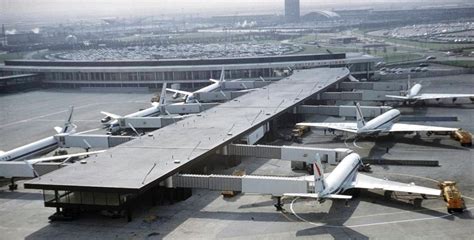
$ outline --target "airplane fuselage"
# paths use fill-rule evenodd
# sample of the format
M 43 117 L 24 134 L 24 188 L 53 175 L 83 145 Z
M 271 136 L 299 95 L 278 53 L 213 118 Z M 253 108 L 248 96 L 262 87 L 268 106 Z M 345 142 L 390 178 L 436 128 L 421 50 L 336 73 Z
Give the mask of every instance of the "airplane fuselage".
M 411 88 L 410 88 L 406 95 L 406 97 L 410 99 L 416 97 L 414 96 L 418 95 L 421 90 L 422 86 L 421 84 L 416 84 Z
M 43 154 L 47 153 L 52 151 L 58 147 L 58 143 L 54 136 L 51 136 L 20 147 L 11 150 L 0 154 L 0 161 L 16 161 L 25 159 L 32 156 Z
M 348 184 L 352 182 L 355 177 L 357 173 L 358 168 L 361 163 L 360 156 L 355 153 L 351 153 L 343 159 L 333 171 L 326 177 L 325 182 L 326 184 L 325 189 L 318 195 L 323 196 L 329 194 L 337 194 L 342 192 L 350 188 L 351 188 Z
M 400 111 L 396 109 L 393 109 L 388 111 L 381 115 L 380 115 L 366 123 L 362 128 L 358 129 L 357 133 L 364 134 L 368 134 L 373 133 L 384 132 L 384 129 L 388 129 L 391 125 L 399 120 L 401 115 Z
M 191 103 L 195 102 L 196 99 L 195 94 L 198 93 L 205 93 L 214 91 L 220 88 L 220 84 L 217 82 L 203 88 L 197 90 L 186 97 L 185 102 L 187 103 Z
M 124 118 L 135 117 L 149 117 L 154 116 L 160 113 L 160 108 L 157 106 L 152 106 L 152 107 L 136 112 L 124 116 Z M 119 120 L 116 119 L 112 121 L 109 126 L 109 131 L 113 133 L 119 131 L 120 129 L 120 127 Z

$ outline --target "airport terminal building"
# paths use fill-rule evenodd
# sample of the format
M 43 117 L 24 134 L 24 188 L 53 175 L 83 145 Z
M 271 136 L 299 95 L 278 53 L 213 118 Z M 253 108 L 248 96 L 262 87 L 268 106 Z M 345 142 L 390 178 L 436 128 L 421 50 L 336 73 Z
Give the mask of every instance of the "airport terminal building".
M 0 67 L 0 75 L 4 77 L 28 74 L 36 74 L 38 80 L 44 87 L 77 88 L 160 88 L 165 81 L 170 84 L 179 83 L 185 89 L 201 87 L 209 84 L 209 78 L 219 79 L 221 70 L 224 66 L 226 79 L 258 79 L 262 77 L 269 80 L 278 79 L 288 74 L 289 69 L 299 69 L 323 67 L 348 67 L 355 78 L 369 80 L 373 77 L 376 63 L 382 61 L 382 58 L 362 54 L 346 53 L 338 53 L 334 54 L 315 54 L 236 58 L 194 59 L 166 59 L 150 61 L 58 61 L 36 60 L 13 60 L 5 61 L 5 65 Z

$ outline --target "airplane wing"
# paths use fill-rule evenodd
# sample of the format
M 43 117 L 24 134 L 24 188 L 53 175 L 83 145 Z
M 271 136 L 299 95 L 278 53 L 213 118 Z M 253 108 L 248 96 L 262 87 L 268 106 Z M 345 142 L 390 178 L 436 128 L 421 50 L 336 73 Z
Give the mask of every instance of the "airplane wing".
M 180 94 L 187 95 L 191 95 L 192 93 L 190 92 L 179 90 L 168 88 L 166 88 L 166 91 L 168 91 Z
M 209 81 L 216 83 L 219 83 L 221 81 L 213 79 L 209 79 Z
M 253 88 L 255 89 L 247 89 L 235 91 L 238 92 L 245 93 L 259 90 L 257 89 Z
M 349 195 L 333 194 L 329 194 L 321 196 L 320 197 L 318 193 L 284 193 L 283 196 L 288 197 L 293 197 L 308 198 L 321 199 L 319 198 L 330 199 L 350 199 L 353 197 Z
M 337 123 L 317 123 L 301 122 L 303 123 L 298 123 L 295 125 L 300 126 L 306 126 L 318 128 L 323 129 L 331 129 L 341 131 L 349 132 L 353 133 L 357 133 L 357 123 L 349 123 L 351 122 L 345 123 L 341 123 L 343 122 Z
M 395 123 L 386 131 L 390 132 L 444 132 L 455 131 L 458 129 L 456 128 L 442 127 L 425 125 L 407 124 L 399 123 Z
M 319 198 L 319 194 L 315 193 L 284 193 L 283 196 L 288 197 L 292 197 L 309 198 L 313 198 L 317 199 Z
M 116 114 L 108 113 L 110 112 L 101 111 L 101 113 L 105 115 L 115 119 L 119 118 L 123 117 L 121 116 Z
M 414 97 L 417 99 L 420 100 L 441 99 L 458 98 L 470 98 L 474 97 L 474 94 L 421 94 Z
M 354 188 L 369 189 L 378 189 L 386 191 L 404 192 L 411 193 L 415 193 L 428 195 L 439 196 L 441 195 L 441 190 L 437 189 L 418 186 L 412 183 L 408 184 L 377 178 L 371 177 L 363 174 L 357 173 L 356 177 L 352 185 Z
M 385 95 L 385 97 L 398 99 L 407 100 L 408 100 L 408 97 L 404 96 L 390 95 Z
M 26 163 L 31 164 L 35 164 L 41 162 L 51 161 L 65 159 L 69 158 L 82 156 L 89 155 L 95 155 L 99 153 L 105 152 L 107 150 L 101 150 L 97 151 L 86 152 L 71 154 L 56 156 L 47 157 L 25 160 Z

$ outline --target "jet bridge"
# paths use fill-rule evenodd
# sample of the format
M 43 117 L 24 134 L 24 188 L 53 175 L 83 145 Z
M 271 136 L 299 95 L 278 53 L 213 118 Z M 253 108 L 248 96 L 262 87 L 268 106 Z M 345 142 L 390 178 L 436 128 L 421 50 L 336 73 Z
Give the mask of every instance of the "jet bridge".
M 279 159 L 287 161 L 292 161 L 292 168 L 301 169 L 305 162 L 311 162 L 316 154 L 320 155 L 322 163 L 328 163 L 332 165 L 337 165 L 341 160 L 352 152 L 352 150 L 343 148 L 330 149 L 324 148 L 303 147 L 293 146 L 282 146 L 260 145 L 232 144 L 230 144 L 218 150 L 218 153 L 223 155 L 244 156 L 248 156 L 260 158 L 275 159 Z
M 280 177 L 264 176 L 246 175 L 242 176 L 224 175 L 206 175 L 184 174 L 179 174 L 171 177 L 171 187 L 176 188 L 199 188 L 217 191 L 232 191 L 248 193 L 267 194 L 278 197 L 288 192 L 295 193 L 307 193 L 314 192 L 312 182 L 304 178 L 292 177 Z
M 104 149 L 114 147 L 134 139 L 134 137 L 126 136 L 113 136 L 109 135 L 87 134 L 78 134 L 76 135 L 56 135 L 57 140 L 59 145 L 59 147 L 66 148 L 74 147 L 87 149 L 91 148 Z
M 243 95 L 247 93 L 249 91 L 217 91 L 213 92 L 200 92 L 195 94 L 195 98 L 200 102 L 221 102 L 231 100 Z
M 259 80 L 255 81 L 247 81 L 241 80 L 243 81 L 227 81 L 222 83 L 222 89 L 225 91 L 233 90 L 234 91 L 250 89 L 261 88 L 266 86 L 273 82 L 269 81 L 263 81 Z
M 181 120 L 187 117 L 178 114 L 197 114 L 218 105 L 218 103 L 184 103 L 182 104 L 172 104 L 165 106 L 166 113 L 156 117 L 127 117 L 117 118 L 119 124 L 121 129 L 129 129 L 132 125 L 133 128 L 148 129 L 157 129 L 176 123 Z M 171 114 L 173 115 L 166 115 Z
M 332 116 L 347 117 L 356 117 L 356 110 L 355 106 L 346 106 L 342 105 L 338 106 L 320 105 L 302 105 L 295 108 L 295 112 L 299 114 L 312 114 Z M 361 106 L 362 114 L 363 112 L 364 117 L 374 118 L 388 111 L 393 108 L 386 106 Z
M 355 90 L 350 92 L 325 92 L 320 94 L 317 99 L 320 100 L 333 100 L 338 101 L 336 100 L 351 101 L 394 101 L 391 99 L 384 96 L 387 95 L 400 95 L 400 91 L 368 91 Z
M 405 82 L 342 82 L 337 85 L 338 89 L 345 91 L 362 90 L 384 91 L 398 91 L 407 90 L 407 83 Z

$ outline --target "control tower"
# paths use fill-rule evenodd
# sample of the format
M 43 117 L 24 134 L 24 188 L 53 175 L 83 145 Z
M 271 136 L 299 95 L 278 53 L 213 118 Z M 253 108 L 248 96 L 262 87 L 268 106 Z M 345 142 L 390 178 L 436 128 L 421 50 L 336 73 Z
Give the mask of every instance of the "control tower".
M 285 18 L 286 22 L 298 22 L 300 19 L 300 1 L 298 0 L 285 0 Z

